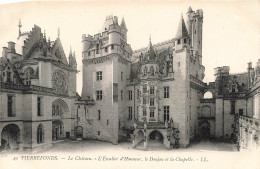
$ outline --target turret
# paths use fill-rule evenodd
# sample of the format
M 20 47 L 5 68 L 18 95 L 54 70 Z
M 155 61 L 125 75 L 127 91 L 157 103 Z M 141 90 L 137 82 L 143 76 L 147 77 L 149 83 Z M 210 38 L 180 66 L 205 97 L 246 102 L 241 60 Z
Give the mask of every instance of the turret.
M 190 6 L 187 13 L 187 22 L 188 32 L 191 42 L 190 40 L 190 44 L 194 52 L 198 53 L 199 57 L 203 57 L 202 56 L 202 34 L 203 16 L 203 11 L 200 9 L 195 12 L 195 10 L 194 12 Z M 200 58 L 200 64 L 202 64 L 201 61 L 202 59 Z
M 69 66 L 76 69 L 77 67 L 76 59 L 75 54 L 75 50 L 73 54 L 72 55 L 72 50 L 70 47 L 69 61 Z
M 83 53 L 87 51 L 89 50 L 87 49 L 89 49 L 91 45 L 91 41 L 93 40 L 93 37 L 89 35 L 86 37 L 86 34 L 83 34 L 82 37 L 82 51 Z

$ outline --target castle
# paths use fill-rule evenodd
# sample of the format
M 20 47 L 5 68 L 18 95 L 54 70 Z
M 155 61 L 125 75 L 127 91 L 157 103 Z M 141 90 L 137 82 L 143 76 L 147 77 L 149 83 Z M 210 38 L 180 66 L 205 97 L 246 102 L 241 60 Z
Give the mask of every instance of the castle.
M 201 9 L 194 11 L 190 6 L 184 18 L 181 16 L 176 35 L 169 40 L 153 45 L 150 37 L 147 47 L 133 51 L 127 40 L 128 31 L 124 17 L 119 24 L 117 16 L 107 16 L 101 30 L 94 36 L 83 34 L 82 39 L 83 84 L 81 96 L 76 93 L 76 81 L 77 65 L 75 57 L 71 50 L 68 63 L 59 38 L 54 41 L 47 40 L 45 35 L 37 25 L 31 32 L 21 33 L 19 24 L 18 47 L 12 42 L 8 42 L 8 48 L 4 47 L 1 62 L 1 108 L 0 117 L 1 145 L 13 148 L 27 149 L 33 149 L 50 147 L 53 142 L 62 139 L 93 139 L 107 141 L 117 145 L 119 141 L 131 140 L 133 148 L 148 149 L 155 141 L 160 142 L 162 146 L 169 149 L 177 147 L 187 147 L 194 140 L 200 138 L 210 138 L 237 141 L 240 148 L 253 149 L 258 146 L 259 128 L 260 82 L 260 59 L 254 69 L 251 62 L 246 73 L 238 74 L 229 74 L 229 67 L 224 66 L 215 69 L 216 81 L 208 84 L 204 83 L 205 69 L 202 63 L 202 39 L 203 13 Z

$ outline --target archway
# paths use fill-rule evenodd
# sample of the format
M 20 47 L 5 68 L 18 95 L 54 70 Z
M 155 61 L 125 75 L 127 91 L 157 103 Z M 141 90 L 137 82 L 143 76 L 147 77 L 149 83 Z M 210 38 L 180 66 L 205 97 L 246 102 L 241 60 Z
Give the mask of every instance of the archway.
M 77 126 L 76 129 L 76 138 L 83 138 L 83 127 L 81 126 Z
M 20 137 L 20 131 L 19 127 L 15 124 L 9 124 L 7 125 L 3 128 L 3 129 L 1 133 L 1 147 L 4 149 L 19 149 Z
M 144 134 L 142 130 L 139 130 L 137 133 L 137 144 L 138 146 L 143 147 L 144 146 L 143 141 L 144 143 Z M 140 145 L 138 145 L 138 144 L 139 144 Z
M 206 139 L 210 137 L 210 126 L 209 122 L 206 121 L 202 123 L 200 129 L 200 135 L 202 139 Z
M 148 146 L 151 147 L 162 147 L 163 145 L 163 136 L 159 131 L 155 130 L 150 133 L 148 139 L 149 137 Z
M 62 121 L 58 120 L 56 120 L 52 122 L 52 140 L 54 141 L 64 139 L 64 127 Z

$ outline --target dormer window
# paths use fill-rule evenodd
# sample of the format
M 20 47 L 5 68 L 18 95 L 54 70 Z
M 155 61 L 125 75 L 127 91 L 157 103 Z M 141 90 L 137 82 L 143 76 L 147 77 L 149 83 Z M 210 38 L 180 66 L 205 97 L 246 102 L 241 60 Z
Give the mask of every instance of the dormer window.
M 186 44 L 187 40 L 188 39 L 184 39 L 184 44 Z
M 111 48 L 113 51 L 114 49 L 114 45 L 112 43 Z
M 105 52 L 108 52 L 108 48 L 106 46 L 105 48 Z
M 178 38 L 177 44 L 180 44 L 181 42 L 180 38 L 179 40 Z

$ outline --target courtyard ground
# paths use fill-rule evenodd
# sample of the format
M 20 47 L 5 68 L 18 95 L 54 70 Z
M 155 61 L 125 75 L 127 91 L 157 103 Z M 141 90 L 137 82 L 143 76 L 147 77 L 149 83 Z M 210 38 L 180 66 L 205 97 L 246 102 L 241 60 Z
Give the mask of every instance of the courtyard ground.
M 124 142 L 117 144 L 119 145 L 114 145 L 110 143 L 100 141 L 92 140 L 72 140 L 74 141 L 68 140 L 70 141 L 66 140 L 65 141 L 61 141 L 53 144 L 53 145 L 52 149 L 42 151 L 45 152 L 93 152 L 97 151 L 108 152 L 112 151 L 113 152 L 122 152 L 126 151 L 128 152 L 130 151 L 132 152 L 145 151 L 139 148 L 135 149 L 132 148 L 132 143 L 128 142 Z M 183 148 L 173 149 L 169 150 L 165 148 L 160 144 L 154 142 L 148 149 L 147 151 L 166 152 L 164 151 L 179 152 L 202 152 L 215 151 L 236 152 L 237 150 L 236 145 L 229 143 L 219 142 L 207 140 L 202 140 L 202 141 L 191 143 L 189 147 L 185 148 Z

